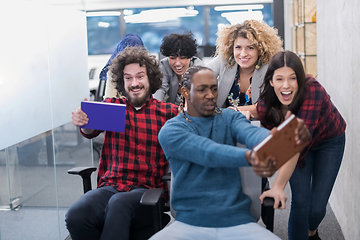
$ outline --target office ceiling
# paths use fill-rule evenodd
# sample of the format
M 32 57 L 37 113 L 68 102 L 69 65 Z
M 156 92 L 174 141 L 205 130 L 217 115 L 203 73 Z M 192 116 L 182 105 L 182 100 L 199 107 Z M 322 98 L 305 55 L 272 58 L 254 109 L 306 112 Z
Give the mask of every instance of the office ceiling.
M 274 0 L 184 0 L 180 1 L 162 0 L 47 0 L 47 2 L 51 4 L 60 5 L 77 4 L 85 7 L 86 11 L 112 10 L 118 9 L 131 8 L 140 8 L 157 7 L 161 7 L 168 6 L 166 7 L 177 6 L 202 5 L 224 5 L 237 4 L 235 5 L 243 4 L 266 3 L 270 3 Z M 32 1 L 40 1 L 44 2 L 44 0 L 29 0 Z

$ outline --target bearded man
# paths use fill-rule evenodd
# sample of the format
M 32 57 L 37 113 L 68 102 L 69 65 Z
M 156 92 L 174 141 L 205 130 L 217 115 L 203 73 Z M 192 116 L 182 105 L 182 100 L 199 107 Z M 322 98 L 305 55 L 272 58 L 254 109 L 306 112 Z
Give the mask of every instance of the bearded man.
M 126 98 L 106 98 L 104 102 L 120 104 L 126 104 L 126 112 L 125 129 L 124 133 L 106 131 L 104 142 L 99 162 L 97 188 L 86 193 L 70 208 L 66 215 L 66 225 L 73 240 L 84 239 L 88 240 L 109 239 L 129 239 L 130 230 L 153 224 L 152 209 L 148 207 L 140 205 L 140 200 L 144 192 L 149 188 L 165 188 L 162 178 L 166 171 L 168 163 L 158 141 L 158 133 L 163 124 L 169 119 L 177 115 L 178 111 L 176 105 L 155 100 L 152 96 L 161 86 L 162 76 L 157 59 L 142 48 L 134 47 L 128 47 L 113 59 L 110 65 L 111 78 L 117 89 Z M 89 120 L 84 112 L 79 108 L 72 112 L 72 123 L 79 127 L 84 126 Z M 92 138 L 98 136 L 102 131 L 80 128 L 80 132 L 85 138 Z

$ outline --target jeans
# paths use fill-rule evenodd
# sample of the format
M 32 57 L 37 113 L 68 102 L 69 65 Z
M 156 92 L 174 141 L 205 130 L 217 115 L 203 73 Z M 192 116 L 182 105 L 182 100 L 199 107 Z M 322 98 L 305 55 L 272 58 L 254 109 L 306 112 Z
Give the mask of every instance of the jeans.
M 305 166 L 301 168 L 296 167 L 290 179 L 290 185 L 292 194 L 292 198 L 288 229 L 289 240 L 304 240 L 308 239 L 308 230 L 316 230 L 326 214 L 326 207 L 343 158 L 345 143 L 345 133 L 337 137 L 324 141 L 319 145 L 310 149 L 305 157 Z
M 204 240 L 202 239 L 211 240 L 224 240 L 222 239 L 231 240 L 279 240 L 281 239 L 263 227 L 256 223 L 252 223 L 244 224 L 236 226 L 229 227 L 215 228 L 210 228 L 194 226 L 183 223 L 178 221 L 175 221 L 167 227 L 163 229 L 150 238 L 150 240 Z
M 153 224 L 153 215 L 152 208 L 148 206 L 142 206 L 139 201 L 146 190 L 145 188 L 138 188 L 134 189 L 129 192 L 119 192 L 114 187 L 108 186 L 106 187 L 102 187 L 89 191 L 80 198 L 76 203 L 71 206 L 66 215 L 66 226 L 73 240 L 78 240 L 82 239 L 87 240 L 120 239 L 124 239 L 128 240 L 130 235 L 130 228 L 141 228 Z

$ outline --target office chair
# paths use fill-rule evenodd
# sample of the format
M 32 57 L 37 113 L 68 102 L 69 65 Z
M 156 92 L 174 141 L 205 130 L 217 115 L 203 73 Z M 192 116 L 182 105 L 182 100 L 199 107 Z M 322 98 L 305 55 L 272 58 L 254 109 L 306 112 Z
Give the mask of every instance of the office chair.
M 101 80 L 100 78 L 98 88 L 95 95 L 95 101 L 103 101 L 103 97 L 105 94 L 105 92 L 106 80 Z
M 105 92 L 106 80 L 99 79 L 98 89 L 96 91 L 94 97 L 94 101 L 103 101 L 103 97 L 105 94 Z M 93 147 L 93 149 L 98 155 L 100 158 L 101 150 L 103 145 L 103 141 L 101 142 L 99 142 L 93 139 L 92 141 Z
M 261 193 L 270 189 L 268 179 L 266 178 L 262 178 L 255 174 L 251 167 L 243 167 L 239 169 L 241 175 L 243 191 L 245 194 L 249 196 L 252 202 L 251 207 L 251 213 L 255 220 L 258 221 L 261 219 L 265 226 L 269 231 L 273 232 L 274 220 L 274 199 L 267 197 L 263 200 L 263 205 L 258 197 L 262 194 Z M 170 206 L 171 198 L 172 188 L 171 184 L 173 180 L 173 176 L 170 172 L 163 177 L 163 181 L 168 181 L 168 187 L 170 195 L 170 202 L 165 206 L 169 209 L 164 211 L 170 211 L 172 217 L 176 219 L 176 211 Z
M 262 178 L 255 174 L 251 167 L 243 167 L 239 169 L 240 171 L 242 182 L 243 192 L 250 197 L 252 201 L 251 208 L 251 212 L 256 221 L 259 221 L 261 217 L 261 219 L 264 224 L 269 231 L 273 232 L 274 220 L 274 199 L 267 197 L 264 200 L 262 205 L 259 197 L 261 193 L 270 189 L 269 182 L 267 178 Z
M 157 232 L 167 225 L 170 220 L 170 216 L 164 212 L 169 211 L 165 206 L 165 210 L 163 212 L 160 204 L 160 200 L 162 197 L 165 189 L 159 188 L 153 188 L 147 190 L 143 195 L 140 201 L 141 204 L 148 206 L 152 206 L 153 210 L 154 220 L 154 224 L 144 228 L 140 229 L 130 229 L 130 240 L 143 240 L 148 239 Z M 84 193 L 92 189 L 91 182 L 91 174 L 96 171 L 96 167 L 74 167 L 76 168 L 69 169 L 67 173 L 81 176 L 83 184 Z
M 265 198 L 262 205 L 259 197 L 262 192 L 269 190 L 270 186 L 269 182 L 267 178 L 262 178 L 255 174 L 251 167 L 241 167 L 240 172 L 242 181 L 242 185 L 244 193 L 248 195 L 251 198 L 252 202 L 251 208 L 251 212 L 255 220 L 259 221 L 261 218 L 267 229 L 273 232 L 274 218 L 274 207 L 273 209 L 274 202 L 274 198 Z M 260 127 L 260 122 L 256 120 L 252 120 L 251 124 L 255 126 Z M 237 144 L 238 147 L 244 147 L 243 145 Z

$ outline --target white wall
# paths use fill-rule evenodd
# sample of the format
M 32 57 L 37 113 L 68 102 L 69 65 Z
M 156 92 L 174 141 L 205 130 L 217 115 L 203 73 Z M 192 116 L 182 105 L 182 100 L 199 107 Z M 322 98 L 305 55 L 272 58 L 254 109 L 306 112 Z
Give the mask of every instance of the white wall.
M 346 239 L 351 240 L 355 240 L 360 239 L 360 207 L 358 203 L 360 198 L 360 191 L 359 187 L 360 179 L 360 143 L 359 139 L 360 129 L 359 121 L 360 117 L 359 105 L 360 101 L 360 83 L 359 79 L 360 73 L 360 49 L 359 45 L 360 33 L 360 4 L 359 0 L 317 0 L 317 25 L 318 67 L 318 79 L 324 86 L 331 96 L 332 100 L 340 111 L 347 123 L 346 140 L 346 147 L 342 165 L 332 194 L 330 200 L 331 206 L 340 224 Z
M 356 240 L 360 239 L 360 207 L 358 203 L 360 198 L 360 190 L 358 186 L 360 182 L 360 142 L 358 138 L 360 131 L 359 118 L 360 120 L 360 109 L 359 105 L 360 101 L 360 83 L 359 79 L 360 73 L 360 48 L 359 44 L 360 36 L 360 0 L 317 0 L 317 51 L 318 79 L 330 95 L 333 102 L 344 118 L 347 123 L 345 152 L 343 160 L 330 200 L 330 204 L 338 220 L 346 240 Z M 291 8 L 292 0 L 284 0 L 285 17 L 285 32 L 291 33 Z M 285 34 L 285 49 L 292 49 L 292 34 Z
M 0 47 L 1 56 L 0 61 L 0 127 L 1 131 L 0 150 L 71 121 L 71 111 L 77 107 L 80 100 L 89 95 L 88 87 L 86 13 L 69 7 L 51 6 L 43 3 L 17 0 L 1 2 L 0 7 L 1 36 Z

